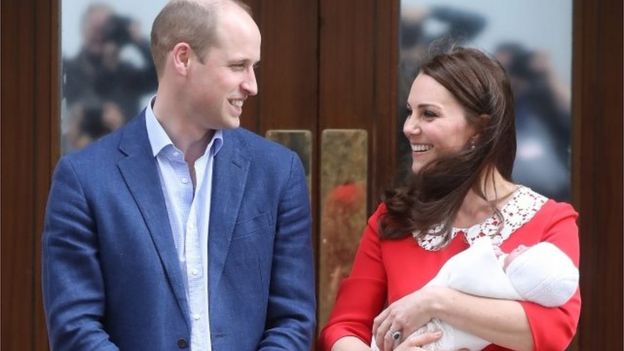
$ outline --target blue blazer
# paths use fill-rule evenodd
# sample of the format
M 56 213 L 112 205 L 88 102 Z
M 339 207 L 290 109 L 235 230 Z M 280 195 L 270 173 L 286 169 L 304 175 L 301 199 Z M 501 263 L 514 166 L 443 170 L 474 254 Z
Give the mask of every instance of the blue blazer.
M 148 139 L 143 113 L 125 127 L 78 152 L 63 157 L 56 167 L 47 205 L 43 237 L 43 293 L 50 343 L 53 350 L 174 350 L 188 348 L 190 343 L 190 322 L 183 275 L 179 265 L 157 167 Z M 315 289 L 310 234 L 311 220 L 306 182 L 300 160 L 293 152 L 243 129 L 224 130 L 222 148 L 215 158 L 208 247 L 209 267 L 209 309 L 212 347 L 214 351 L 244 350 L 310 350 L 315 325 Z

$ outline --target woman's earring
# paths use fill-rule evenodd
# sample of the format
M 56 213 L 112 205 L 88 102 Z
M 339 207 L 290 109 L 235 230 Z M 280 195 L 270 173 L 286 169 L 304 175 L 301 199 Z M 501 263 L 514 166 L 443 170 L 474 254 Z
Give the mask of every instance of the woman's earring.
M 470 143 L 470 149 L 473 150 L 476 148 L 476 138 L 471 138 Z

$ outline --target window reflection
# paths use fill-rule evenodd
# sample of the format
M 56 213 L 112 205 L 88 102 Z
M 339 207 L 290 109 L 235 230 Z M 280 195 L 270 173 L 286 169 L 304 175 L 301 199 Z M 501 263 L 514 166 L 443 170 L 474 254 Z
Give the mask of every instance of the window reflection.
M 479 48 L 496 57 L 506 69 L 510 77 L 515 100 L 516 124 L 518 147 L 513 177 L 516 182 L 524 184 L 545 195 L 560 200 L 570 200 L 570 96 L 572 4 L 570 0 L 556 0 L 545 2 L 534 0 L 515 0 L 511 1 L 479 0 L 468 2 L 457 0 L 401 0 L 399 106 L 401 127 L 406 114 L 405 103 L 411 83 L 418 71 L 418 62 L 431 51 L 440 50 L 452 44 Z M 405 162 L 409 162 L 409 146 L 400 133 L 399 152 Z
M 515 181 L 531 186 L 535 190 L 556 199 L 569 200 L 570 174 L 570 88 L 558 79 L 554 71 L 552 62 L 547 52 L 541 48 L 532 50 L 517 42 L 500 43 L 495 50 L 495 55 L 507 70 L 514 94 L 516 119 L 516 131 L 518 143 L 513 175 Z
M 154 94 L 157 84 L 157 78 L 150 52 L 148 35 L 153 18 L 164 1 L 156 2 L 150 1 L 124 2 L 117 0 L 95 2 L 93 1 L 62 1 L 62 117 L 62 150 L 66 152 L 80 148 L 123 125 L 143 108 L 149 96 Z

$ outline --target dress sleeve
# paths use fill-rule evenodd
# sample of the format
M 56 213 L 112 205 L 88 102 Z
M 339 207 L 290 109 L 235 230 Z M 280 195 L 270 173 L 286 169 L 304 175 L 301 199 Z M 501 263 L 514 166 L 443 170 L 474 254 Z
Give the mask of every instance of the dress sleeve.
M 568 302 L 559 307 L 549 308 L 533 303 L 525 301 L 521 302 L 528 319 L 533 337 L 535 350 L 564 350 L 570 343 L 576 331 L 580 313 L 581 302 L 580 293 L 578 289 Z M 578 268 L 579 262 L 579 247 L 578 230 L 576 219 L 578 215 L 569 204 L 551 202 L 552 206 L 548 215 L 549 221 L 544 227 L 545 228 L 542 240 L 550 242 L 558 247 L 569 256 Z
M 346 336 L 355 336 L 370 345 L 373 320 L 381 311 L 386 300 L 387 280 L 380 245 L 380 241 L 377 232 L 379 217 L 384 211 L 383 204 L 369 219 L 357 251 L 350 276 L 346 278 L 340 286 L 334 306 L 328 322 L 321 332 L 319 343 L 321 350 L 329 351 L 335 342 L 339 339 Z

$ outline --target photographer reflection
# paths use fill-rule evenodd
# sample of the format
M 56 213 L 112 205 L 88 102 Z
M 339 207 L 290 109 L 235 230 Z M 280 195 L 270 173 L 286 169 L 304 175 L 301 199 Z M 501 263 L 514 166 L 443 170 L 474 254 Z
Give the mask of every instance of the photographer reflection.
M 536 191 L 561 201 L 570 200 L 570 89 L 558 79 L 547 54 L 540 51 L 532 51 L 517 43 L 503 43 L 496 48 L 495 55 L 508 72 L 510 79 L 515 101 L 516 127 L 518 144 L 513 176 L 515 181 L 526 184 Z
M 487 20 L 481 13 L 452 6 L 431 6 L 409 5 L 401 9 L 400 34 L 399 91 L 399 101 L 406 101 L 411 85 L 419 70 L 420 63 L 434 52 L 441 51 L 447 46 L 462 45 L 475 39 L 487 27 Z M 403 178 L 409 174 L 407 165 L 412 162 L 410 145 L 403 136 L 402 128 L 397 128 L 398 151 L 400 162 L 405 167 L 399 167 L 402 171 L 398 177 Z M 408 113 L 404 103 L 400 103 L 398 107 L 399 115 L 399 121 L 398 125 L 402 125 Z
M 77 150 L 122 126 L 125 122 L 124 117 L 119 107 L 113 102 L 108 102 L 102 103 L 96 102 L 74 103 L 69 114 L 65 135 L 65 150 Z
M 138 23 L 129 18 L 117 15 L 110 6 L 103 4 L 93 4 L 88 7 L 83 16 L 81 24 L 83 43 L 79 52 L 74 58 L 63 60 L 63 94 L 70 111 L 89 110 L 90 106 L 100 105 L 100 111 L 113 111 L 121 115 L 122 125 L 139 111 L 141 97 L 155 90 L 157 83 L 157 79 L 147 38 L 142 35 Z M 122 49 L 128 45 L 133 46 L 140 55 L 142 64 L 138 64 L 124 58 L 120 55 Z M 119 121 L 113 121 L 108 128 L 116 128 Z M 81 123 L 90 124 L 86 118 Z M 109 117 L 109 119 L 117 119 L 117 117 Z M 97 120 L 102 120 L 102 115 Z M 88 135 L 88 131 L 82 130 Z
M 416 5 L 412 5 L 402 9 L 400 25 L 400 53 L 401 77 L 406 96 L 412 82 L 419 70 L 419 62 L 428 56 L 428 52 L 436 45 L 445 45 L 451 42 L 460 45 L 474 38 L 484 29 L 487 24 L 485 18 L 479 13 L 449 6 L 438 6 L 424 7 Z

